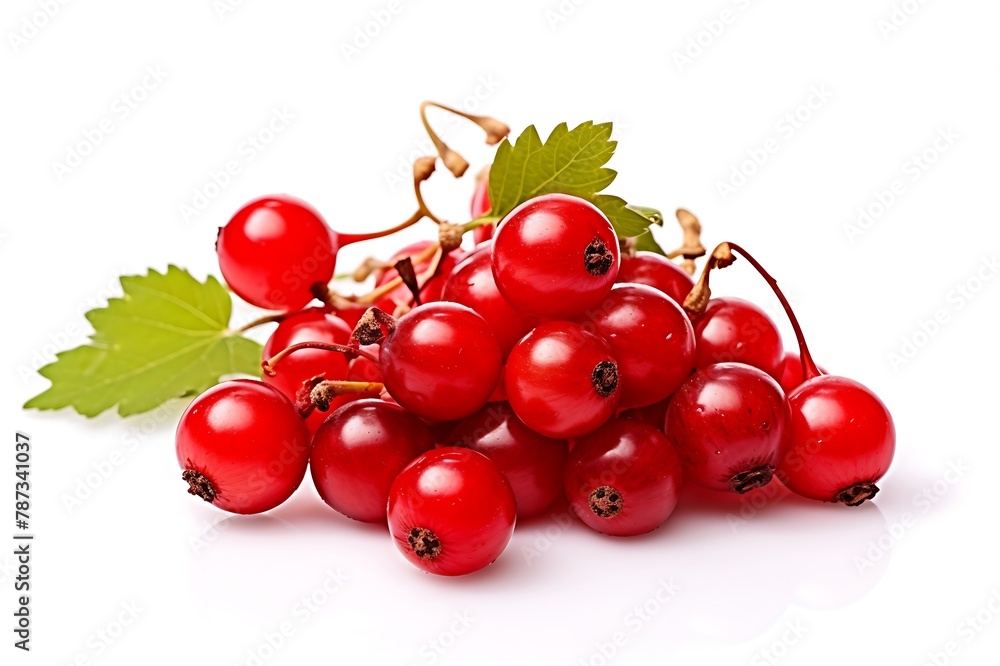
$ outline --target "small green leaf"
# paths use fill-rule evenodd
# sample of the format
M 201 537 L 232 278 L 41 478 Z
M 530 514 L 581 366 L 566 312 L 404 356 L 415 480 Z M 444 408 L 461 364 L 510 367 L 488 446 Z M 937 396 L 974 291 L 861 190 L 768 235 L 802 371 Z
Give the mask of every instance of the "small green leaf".
M 624 200 L 610 195 L 599 194 L 614 181 L 618 173 L 604 166 L 613 155 L 617 142 L 611 139 L 612 124 L 587 121 L 570 130 L 566 123 L 559 124 L 543 143 L 534 125 L 527 127 L 513 143 L 506 138 L 499 146 L 490 171 L 489 192 L 493 217 L 502 218 L 523 202 L 544 194 L 561 193 L 580 197 L 596 204 L 609 219 L 620 237 L 637 236 L 653 222 L 649 216 L 628 207 Z
M 228 329 L 233 302 L 225 288 L 212 276 L 202 283 L 180 268 L 169 266 L 166 274 L 150 270 L 146 276 L 124 276 L 120 279 L 125 295 L 110 300 L 106 307 L 91 310 L 85 315 L 95 329 L 90 343 L 58 354 L 56 361 L 41 368 L 39 373 L 51 381 L 52 386 L 26 403 L 25 408 L 48 410 L 70 406 L 83 415 L 91 417 L 116 406 L 119 414 L 125 416 L 150 410 L 172 398 L 199 393 L 214 385 L 222 375 L 236 373 L 260 376 L 261 345 Z
M 662 248 L 656 241 L 651 232 L 648 228 L 647 230 L 635 238 L 636 243 L 635 247 L 636 251 L 647 251 L 666 256 L 666 252 Z
M 628 206 L 624 200 L 618 197 L 610 195 L 599 194 L 594 197 L 593 203 L 609 218 L 619 237 L 632 237 L 637 236 L 646 230 L 651 224 L 650 220 Z
M 490 171 L 490 200 L 494 216 L 502 217 L 523 202 L 540 195 L 559 192 L 588 199 L 609 185 L 617 175 L 615 171 L 603 167 L 614 153 L 617 142 L 610 140 L 612 124 L 588 121 L 570 130 L 565 122 L 558 125 L 543 144 L 534 126 L 527 127 L 513 144 L 506 138 L 500 145 Z
M 663 226 L 664 220 L 662 212 L 657 209 L 645 206 L 629 205 L 629 208 L 633 210 L 649 220 L 650 224 L 654 224 L 659 226 Z

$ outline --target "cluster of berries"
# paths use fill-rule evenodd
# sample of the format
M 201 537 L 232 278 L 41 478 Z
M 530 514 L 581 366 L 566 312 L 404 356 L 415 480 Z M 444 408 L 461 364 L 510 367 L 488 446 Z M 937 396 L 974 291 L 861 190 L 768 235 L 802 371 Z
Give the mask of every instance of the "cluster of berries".
M 177 455 L 190 491 L 228 512 L 255 513 L 275 508 L 295 491 L 309 469 L 319 495 L 330 507 L 355 520 L 387 524 L 397 547 L 412 564 L 435 574 L 462 575 L 485 567 L 503 553 L 518 518 L 543 512 L 563 493 L 580 521 L 598 532 L 621 537 L 653 531 L 673 513 L 683 482 L 740 494 L 776 481 L 807 498 L 856 505 L 872 497 L 893 456 L 896 434 L 885 404 L 860 383 L 820 372 L 810 355 L 799 326 L 773 278 L 741 247 L 727 242 L 714 249 L 697 284 L 681 267 L 658 253 L 625 251 L 610 222 L 595 206 L 577 197 L 552 193 L 528 200 L 493 225 L 476 229 L 478 243 L 470 253 L 429 244 L 406 248 L 389 263 L 372 266 L 378 287 L 365 302 L 338 299 L 327 291 L 339 247 L 364 238 L 337 234 L 305 203 L 283 195 L 251 201 L 219 233 L 217 249 L 223 274 L 233 291 L 252 304 L 284 313 L 264 349 L 264 379 L 224 381 L 192 401 L 177 429 Z M 708 276 L 740 255 L 769 281 L 792 320 L 800 353 L 786 352 L 774 321 L 760 307 L 739 298 L 709 297 Z M 482 185 L 473 201 L 474 219 L 490 207 Z

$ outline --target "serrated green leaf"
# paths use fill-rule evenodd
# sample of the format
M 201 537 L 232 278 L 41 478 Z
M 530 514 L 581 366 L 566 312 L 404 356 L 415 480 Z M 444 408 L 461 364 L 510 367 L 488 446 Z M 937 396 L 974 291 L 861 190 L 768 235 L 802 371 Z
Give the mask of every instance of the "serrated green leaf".
M 527 127 L 513 144 L 505 139 L 499 147 L 490 171 L 490 198 L 493 216 L 502 217 L 519 204 L 540 195 L 558 192 L 590 199 L 609 185 L 617 175 L 615 171 L 604 167 L 613 155 L 617 142 L 610 139 L 613 124 L 588 121 L 570 130 L 565 123 L 558 125 L 543 144 L 534 126 Z
M 24 407 L 45 410 L 72 407 L 81 414 L 91 417 L 116 406 L 119 414 L 125 416 L 150 410 L 172 398 L 199 393 L 217 383 L 222 375 L 236 373 L 259 376 L 262 345 L 228 330 L 233 301 L 225 288 L 212 276 L 202 283 L 180 268 L 169 266 L 166 274 L 150 270 L 146 276 L 125 276 L 121 278 L 124 296 L 110 300 L 106 307 L 89 311 L 86 316 L 94 328 L 90 343 L 58 354 L 56 361 L 41 368 L 39 373 L 51 381 L 52 386 L 26 403 Z
M 629 207 L 621 198 L 600 193 L 615 180 L 617 172 L 604 166 L 613 155 L 617 142 L 611 139 L 612 124 L 587 121 L 570 130 L 566 123 L 559 124 L 543 143 L 534 125 L 527 127 L 513 143 L 506 139 L 499 146 L 490 171 L 489 192 L 492 207 L 491 216 L 501 218 L 523 202 L 544 194 L 561 193 L 580 197 L 596 204 L 609 219 L 620 238 L 637 236 L 657 220 L 644 212 L 658 213 L 653 209 L 642 209 L 642 213 Z

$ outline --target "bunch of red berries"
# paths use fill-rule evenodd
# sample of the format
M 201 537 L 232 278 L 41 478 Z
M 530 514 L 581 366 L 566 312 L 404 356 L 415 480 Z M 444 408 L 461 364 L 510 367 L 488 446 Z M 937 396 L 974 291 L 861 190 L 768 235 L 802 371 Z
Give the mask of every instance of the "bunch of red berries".
M 492 227 L 476 232 L 480 243 L 470 252 L 431 244 L 409 248 L 392 264 L 378 265 L 375 295 L 360 301 L 340 300 L 327 291 L 339 246 L 361 238 L 335 234 L 312 207 L 286 196 L 251 202 L 220 231 L 217 246 L 222 272 L 233 291 L 252 304 L 283 312 L 264 350 L 265 379 L 222 382 L 193 401 L 177 426 L 177 453 L 189 491 L 230 512 L 255 513 L 275 508 L 297 489 L 309 467 L 317 492 L 330 507 L 355 520 L 387 523 L 397 547 L 417 567 L 441 575 L 462 575 L 487 566 L 501 554 L 511 538 L 516 518 L 543 512 L 563 492 L 581 522 L 601 533 L 626 537 L 654 531 L 674 512 L 682 482 L 741 494 L 779 480 L 795 493 L 817 500 L 857 505 L 873 496 L 894 455 L 895 429 L 885 405 L 867 388 L 851 380 L 822 373 L 813 362 L 797 322 L 774 280 L 739 246 L 725 242 L 712 252 L 698 283 L 664 255 L 624 250 L 610 222 L 597 208 L 581 198 L 551 193 L 525 202 Z M 709 273 L 733 262 L 739 254 L 771 284 L 792 321 L 801 355 L 785 351 L 777 327 L 764 311 L 741 298 L 710 298 Z M 481 188 L 473 208 L 489 209 Z M 307 307 L 317 297 L 324 306 Z

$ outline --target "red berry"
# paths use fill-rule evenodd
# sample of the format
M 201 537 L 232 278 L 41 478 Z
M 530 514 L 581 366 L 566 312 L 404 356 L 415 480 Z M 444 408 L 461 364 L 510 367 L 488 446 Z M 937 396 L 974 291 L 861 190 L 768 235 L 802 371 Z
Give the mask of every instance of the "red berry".
M 401 470 L 419 455 L 434 447 L 434 439 L 427 427 L 418 419 L 400 407 L 375 399 L 363 399 L 346 404 L 335 411 L 321 426 L 313 439 L 310 466 L 313 481 L 322 499 L 335 510 L 355 520 L 376 523 L 384 522 L 390 486 Z
M 480 314 L 488 323 L 496 335 L 500 345 L 502 356 L 506 357 L 513 345 L 532 329 L 538 319 L 517 311 L 502 296 L 496 286 L 492 271 L 490 254 L 486 252 L 476 252 L 461 262 L 447 279 L 443 292 L 443 299 L 465 305 Z
M 779 379 L 779 383 L 786 395 L 803 383 L 804 380 L 802 360 L 799 354 L 788 350 L 785 354 Z M 826 373 L 822 368 L 818 368 L 822 372 Z
M 398 404 L 422 418 L 443 421 L 457 420 L 473 413 L 482 407 L 495 389 L 501 372 L 501 354 L 496 338 L 486 321 L 469 308 L 455 303 L 435 302 L 415 308 L 399 319 L 380 347 L 380 371 L 387 391 Z
M 850 379 L 829 375 L 821 375 L 807 381 L 788 394 L 788 402 L 791 414 L 788 433 L 779 458 L 777 473 L 784 484 L 795 493 L 812 499 L 856 505 L 874 496 L 878 489 L 875 483 L 885 474 L 894 456 L 895 444 L 895 430 L 892 418 L 883 402 L 866 387 Z
M 511 305 L 525 313 L 548 318 L 572 318 L 599 304 L 611 289 L 617 275 L 619 263 L 619 245 L 614 229 L 607 219 L 595 206 L 580 198 L 559 194 L 549 194 L 529 200 L 509 213 L 500 224 L 493 240 L 492 267 L 497 287 Z
M 454 576 L 468 574 L 483 568 L 496 560 L 507 546 L 514 528 L 516 511 L 515 500 L 509 484 L 495 464 L 485 456 L 469 449 L 445 447 L 422 454 L 401 472 L 392 484 L 388 502 L 388 524 L 396 546 L 411 563 L 426 572 Z
M 669 403 L 664 431 L 675 443 L 684 465 L 686 479 L 710 489 L 742 493 L 770 483 L 778 450 L 785 432 L 788 416 L 784 396 L 777 382 L 759 369 L 739 363 L 721 363 L 699 370 L 680 387 Z
M 274 508 L 286 500 L 300 486 L 308 463 L 310 435 L 291 403 L 276 389 L 255 380 L 233 380 L 218 384 L 197 397 L 183 413 L 176 431 L 176 449 L 184 480 L 189 483 L 189 493 L 199 496 L 221 509 L 240 514 L 260 513 Z
M 553 438 L 575 437 L 595 430 L 608 420 L 616 409 L 620 395 L 618 366 L 606 341 L 575 323 L 559 321 L 546 323 L 537 327 L 513 347 L 506 364 L 504 380 L 506 393 L 511 406 L 520 419 L 532 430 Z
M 563 470 L 568 450 L 566 440 L 548 438 L 533 431 L 520 421 L 507 403 L 488 404 L 476 413 L 458 422 L 445 440 L 446 445 L 468 448 L 485 455 L 497 465 L 511 485 L 516 501 L 518 517 L 522 518 L 537 514 L 552 504 L 563 488 Z
M 352 329 L 338 317 L 328 314 L 317 308 L 311 308 L 282 320 L 263 347 L 263 360 L 271 358 L 287 347 L 304 342 L 319 342 L 345 345 L 349 341 Z M 329 380 L 345 379 L 348 371 L 348 363 L 342 354 L 313 349 L 302 349 L 282 360 L 273 376 L 265 375 L 262 381 L 280 390 L 294 405 L 298 393 L 306 381 L 320 375 Z M 306 419 L 311 432 L 315 432 L 327 415 L 316 410 Z M 338 399 L 334 406 L 347 401 Z
M 647 533 L 659 527 L 670 515 L 677 504 L 682 475 L 682 462 L 670 441 L 657 429 L 637 421 L 616 419 L 609 422 L 596 431 L 578 439 L 569 457 L 565 472 L 565 491 L 573 509 L 583 522 L 596 531 L 615 536 L 629 536 Z
M 701 369 L 717 363 L 739 362 L 759 368 L 776 379 L 781 376 L 784 352 L 780 334 L 774 321 L 761 308 L 750 302 L 736 297 L 720 297 L 711 299 L 703 313 L 693 318 L 697 349 L 695 367 Z
M 220 268 L 225 279 L 234 292 L 249 303 L 266 309 L 288 311 L 300 309 L 314 299 L 310 289 L 315 283 L 325 285 L 332 279 L 339 245 L 338 236 L 330 229 L 317 211 L 305 202 L 285 194 L 256 199 L 246 204 L 220 230 L 216 244 Z
M 588 330 L 592 330 L 609 344 L 620 371 L 621 393 L 619 409 L 650 405 L 668 397 L 686 380 L 694 368 L 695 346 L 695 335 L 690 321 L 679 305 L 657 290 L 644 285 L 618 284 L 598 307 L 592 309 L 579 319 Z
M 693 286 L 693 280 L 682 268 L 664 256 L 652 252 L 640 251 L 629 257 L 623 256 L 616 282 L 622 283 L 632 283 L 643 284 L 654 288 L 664 293 L 676 302 L 681 305 Z
M 801 357 L 801 372 L 804 382 L 789 392 L 786 406 L 787 422 L 783 439 L 779 436 L 778 474 L 788 489 L 806 497 L 856 506 L 875 496 L 879 489 L 876 483 L 885 473 L 891 463 L 895 447 L 895 431 L 891 415 L 878 397 L 863 385 L 845 378 L 822 374 L 812 357 L 800 325 L 791 306 L 775 280 L 753 256 L 737 244 L 727 242 L 716 247 L 698 285 L 698 301 L 706 294 L 709 270 L 716 265 L 724 267 L 733 263 L 734 253 L 742 257 L 765 279 L 780 302 L 793 328 Z M 742 413 L 746 398 L 728 400 L 729 421 L 737 422 L 733 415 Z M 764 408 L 755 416 L 749 406 L 746 421 L 766 419 Z M 667 425 L 669 435 L 674 409 L 675 397 L 668 410 Z M 762 439 L 773 427 L 764 428 L 761 424 L 757 437 Z M 802 381 L 794 375 L 788 380 L 789 384 Z M 729 423 L 726 434 L 733 432 Z

